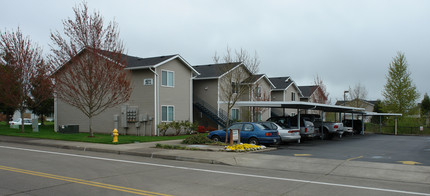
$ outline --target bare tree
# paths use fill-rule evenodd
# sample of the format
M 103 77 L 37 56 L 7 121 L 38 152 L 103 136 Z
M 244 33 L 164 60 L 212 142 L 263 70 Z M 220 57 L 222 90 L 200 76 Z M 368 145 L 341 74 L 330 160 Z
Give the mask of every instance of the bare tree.
M 368 93 L 365 87 L 360 84 L 362 83 L 357 83 L 352 89 L 350 86 L 349 90 L 349 94 L 350 98 L 349 105 L 355 107 L 365 107 L 364 103 L 363 102 L 367 97 L 367 93 Z
M 226 64 L 223 66 L 219 66 L 221 72 L 226 73 L 224 77 L 220 79 L 219 84 L 220 91 L 219 97 L 222 102 L 226 103 L 227 107 L 227 117 L 226 128 L 228 129 L 229 125 L 231 109 L 235 106 L 236 102 L 247 92 L 247 88 L 244 86 L 242 86 L 242 82 L 257 72 L 260 63 L 256 51 L 253 57 L 245 50 L 241 49 L 233 53 L 229 47 L 227 47 L 226 54 L 222 58 L 222 63 Z M 220 58 L 216 52 L 213 58 L 215 63 L 220 63 Z M 226 144 L 227 142 L 228 134 L 226 130 Z M 236 66 L 241 63 L 245 66 Z
M 122 103 L 128 101 L 131 94 L 130 77 L 129 73 L 125 70 L 126 62 L 122 54 L 124 50 L 122 42 L 119 38 L 119 34 L 118 25 L 114 21 L 105 26 L 103 18 L 98 11 L 90 15 L 86 3 L 82 3 L 81 5 L 73 8 L 75 19 L 63 20 L 64 30 L 64 36 L 57 31 L 51 34 L 51 39 L 56 47 L 50 46 L 53 53 L 50 57 L 51 62 L 59 68 L 55 75 L 55 90 L 57 98 L 75 107 L 84 113 L 89 119 L 89 131 L 90 137 L 93 137 L 92 122 L 92 118 L 98 115 L 107 109 Z
M 327 103 L 329 99 L 329 94 L 327 91 L 326 87 L 321 78 L 317 75 L 314 79 L 314 83 L 317 87 L 315 94 L 312 98 L 311 102 L 318 103 L 327 104 Z
M 251 97 L 251 101 L 271 101 L 271 93 L 272 92 L 263 90 L 263 89 L 261 85 L 257 83 L 253 88 L 251 85 L 250 89 L 252 89 Z M 258 121 L 258 114 L 261 114 L 267 111 L 269 109 L 265 107 L 250 107 L 253 113 L 252 117 L 253 115 L 252 121 Z M 259 90 L 260 89 L 262 90 Z
M 2 60 L 4 65 L 0 70 L 0 96 L 1 102 L 10 107 L 16 108 L 20 111 L 22 122 L 21 131 L 24 132 L 24 113 L 29 105 L 30 100 L 35 106 L 49 97 L 49 94 L 42 90 L 38 90 L 38 100 L 34 99 L 31 93 L 34 89 L 34 81 L 38 78 L 40 79 L 42 89 L 47 88 L 52 84 L 50 77 L 38 77 L 40 76 L 45 76 L 51 72 L 50 66 L 44 63 L 41 49 L 37 44 L 33 44 L 29 37 L 24 37 L 19 28 L 16 32 L 5 32 L 0 35 L 0 48 L 4 53 Z

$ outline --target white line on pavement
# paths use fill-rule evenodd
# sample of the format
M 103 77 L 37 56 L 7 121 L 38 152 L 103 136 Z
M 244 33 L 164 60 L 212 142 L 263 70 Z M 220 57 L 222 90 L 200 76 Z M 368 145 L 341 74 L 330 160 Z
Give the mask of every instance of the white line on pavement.
M 307 183 L 312 184 L 325 185 L 329 186 L 344 187 L 349 188 L 370 190 L 387 192 L 404 194 L 417 195 L 430 196 L 430 193 L 425 193 L 405 191 L 390 189 L 360 186 L 341 184 L 313 181 L 296 179 L 275 177 L 258 175 L 240 173 L 236 173 L 220 171 L 203 169 L 194 168 L 177 166 L 158 164 L 143 162 L 131 161 L 115 159 L 99 157 L 90 156 L 73 154 L 56 152 L 39 150 L 22 148 L 5 146 L 0 146 L 0 148 L 27 151 L 42 153 L 59 155 L 76 157 L 83 158 L 99 160 L 118 162 L 133 164 L 145 165 L 161 167 L 179 169 L 197 171 L 211 173 L 231 175 L 249 177 L 266 179 L 286 181 Z

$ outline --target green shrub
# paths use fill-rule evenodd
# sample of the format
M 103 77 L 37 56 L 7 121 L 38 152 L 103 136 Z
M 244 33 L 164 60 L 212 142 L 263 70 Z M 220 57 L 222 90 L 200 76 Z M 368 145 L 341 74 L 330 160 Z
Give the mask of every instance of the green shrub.
M 208 134 L 199 134 L 191 136 L 190 136 L 183 140 L 182 143 L 185 144 L 207 144 L 212 143 L 214 142 L 205 136 Z

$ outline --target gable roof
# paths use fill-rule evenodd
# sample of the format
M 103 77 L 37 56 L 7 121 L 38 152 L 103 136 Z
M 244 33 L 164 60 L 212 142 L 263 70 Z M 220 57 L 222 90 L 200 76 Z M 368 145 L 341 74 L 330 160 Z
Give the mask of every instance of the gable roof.
M 136 57 L 123 54 L 123 57 L 127 63 L 127 65 L 126 69 L 130 70 L 139 69 L 155 68 L 159 66 L 175 59 L 177 59 L 182 62 L 194 72 L 198 74 L 200 73 L 184 59 L 178 54 L 172 55 L 154 57 L 144 58 Z
M 292 80 L 291 81 L 289 76 L 285 76 L 287 77 L 273 77 L 269 78 L 272 83 L 274 84 L 275 88 L 276 89 L 272 89 L 276 91 L 277 90 L 284 90 L 290 86 L 293 81 Z
M 298 90 L 301 97 L 303 97 L 303 94 L 301 90 L 297 85 L 291 78 L 290 76 L 285 76 L 287 77 L 273 77 L 268 79 L 274 84 L 275 88 L 273 91 L 283 91 L 290 87 L 292 85 Z
M 239 62 L 234 62 L 236 63 L 229 63 L 215 64 L 201 65 L 193 66 L 193 67 L 200 75 L 195 78 L 195 79 L 199 80 L 200 79 L 217 79 L 221 77 L 229 71 L 243 64 Z
M 302 92 L 304 98 L 310 98 L 310 97 L 315 91 L 315 90 L 319 88 L 320 87 L 316 85 L 313 85 L 309 86 L 299 86 L 299 88 Z
M 247 84 L 254 84 L 260 80 L 264 78 L 269 84 L 272 87 L 270 88 L 275 88 L 275 86 L 268 77 L 264 74 L 255 74 L 251 76 L 244 80 L 242 83 Z

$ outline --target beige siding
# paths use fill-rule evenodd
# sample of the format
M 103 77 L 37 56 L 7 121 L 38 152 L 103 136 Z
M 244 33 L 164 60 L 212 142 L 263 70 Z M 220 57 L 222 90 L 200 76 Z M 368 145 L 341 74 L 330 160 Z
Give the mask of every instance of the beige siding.
M 93 124 L 92 128 L 95 133 L 111 133 L 114 128 L 114 115 L 121 115 L 121 105 L 137 106 L 139 110 L 139 114 L 154 116 L 154 91 L 153 86 L 144 86 L 142 81 L 146 78 L 153 78 L 153 73 L 146 69 L 144 70 L 136 70 L 132 72 L 131 83 L 133 90 L 129 101 L 126 103 L 106 110 L 97 116 L 93 117 Z M 89 120 L 80 110 L 57 99 L 57 122 L 59 126 L 71 124 L 79 125 L 80 132 L 89 132 Z M 119 120 L 118 125 L 118 131 L 122 134 L 137 134 L 137 130 L 134 123 L 132 124 L 128 124 L 129 128 L 125 129 L 121 127 L 121 123 Z M 141 134 L 150 135 L 150 124 L 148 123 L 145 130 L 143 122 L 140 131 Z
M 209 79 L 207 80 L 194 80 L 193 83 L 193 99 L 196 103 L 197 99 L 199 99 L 205 102 L 205 104 L 208 104 L 216 111 L 218 107 L 218 79 Z M 218 126 L 215 122 L 208 118 L 201 112 L 194 108 L 193 109 L 193 113 L 194 121 L 200 123 L 198 124 L 207 127 L 212 127 L 217 128 Z
M 158 123 L 162 122 L 162 106 L 174 106 L 174 121 L 192 121 L 191 100 L 191 95 L 192 91 L 191 87 L 192 83 L 192 71 L 184 64 L 180 61 L 176 59 L 160 66 L 156 69 L 159 76 L 158 79 L 157 84 L 159 88 L 159 100 L 158 104 L 159 110 L 158 115 Z M 165 71 L 174 71 L 174 87 L 161 86 L 162 74 L 163 69 Z M 169 131 L 168 134 L 173 132 Z
M 211 79 L 207 80 L 194 80 L 193 83 L 193 96 L 198 98 L 211 105 L 212 107 L 217 108 L 218 106 L 218 79 Z

